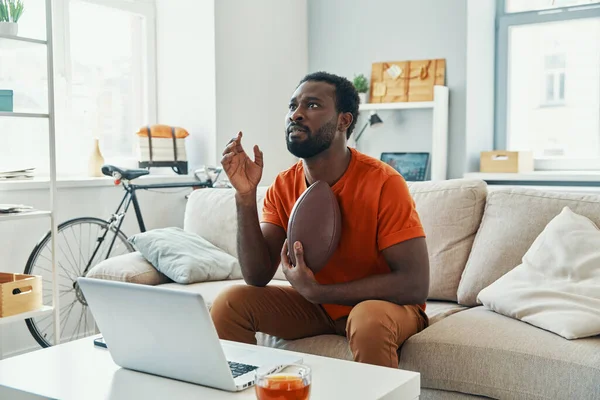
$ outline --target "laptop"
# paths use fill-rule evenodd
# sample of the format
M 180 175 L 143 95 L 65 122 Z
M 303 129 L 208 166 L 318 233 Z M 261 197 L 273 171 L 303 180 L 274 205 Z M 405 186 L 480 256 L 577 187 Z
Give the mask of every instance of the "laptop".
M 266 367 L 276 372 L 285 365 L 302 362 L 302 358 L 295 355 L 282 354 L 276 350 L 258 346 L 249 346 L 227 341 L 220 341 L 203 297 L 198 293 L 154 286 L 80 277 L 77 281 L 84 295 L 113 360 L 119 366 L 128 369 L 233 392 L 243 390 L 255 384 L 255 368 Z
M 396 171 L 400 173 L 406 181 L 423 181 L 428 178 L 430 153 L 422 152 L 383 152 L 381 155 L 381 160 L 393 167 Z

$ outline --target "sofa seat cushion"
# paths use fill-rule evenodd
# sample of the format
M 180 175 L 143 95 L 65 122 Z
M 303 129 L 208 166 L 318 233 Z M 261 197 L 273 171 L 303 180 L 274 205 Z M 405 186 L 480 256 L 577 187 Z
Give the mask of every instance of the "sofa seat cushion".
M 437 301 L 428 301 L 426 304 L 426 313 L 429 319 L 429 324 L 430 326 L 438 322 L 447 317 L 456 313 L 468 309 L 465 307 L 453 302 Z
M 294 340 L 286 340 L 262 333 L 257 333 L 257 339 L 258 345 L 298 352 L 317 355 L 346 360 L 352 360 L 353 358 L 347 341 L 344 336 L 334 335 L 322 335 Z
M 557 335 L 479 307 L 476 307 L 445 318 L 409 339 L 403 347 L 400 360 L 400 368 L 421 372 L 422 387 L 453 391 L 505 399 L 600 399 L 600 336 L 570 341 Z
M 323 335 L 295 340 L 285 340 L 272 336 L 261 333 L 257 333 L 258 344 L 260 345 L 305 353 L 309 354 L 313 354 L 335 358 L 349 360 L 353 359 L 347 340 L 344 336 L 334 335 Z M 430 326 L 445 318 L 467 308 L 451 302 L 431 301 L 427 302 L 426 311 L 430 321 Z

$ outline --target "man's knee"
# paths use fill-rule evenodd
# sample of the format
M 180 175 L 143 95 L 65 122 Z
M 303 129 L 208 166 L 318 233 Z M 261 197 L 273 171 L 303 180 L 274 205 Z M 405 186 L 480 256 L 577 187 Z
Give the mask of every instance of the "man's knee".
M 236 284 L 231 286 L 230 286 L 220 292 L 213 302 L 211 308 L 211 315 L 214 319 L 223 317 L 229 315 L 231 311 L 237 310 L 237 311 L 247 303 L 247 299 L 252 297 L 252 292 L 257 289 L 256 287 L 240 284 Z
M 378 300 L 368 300 L 358 304 L 353 308 L 348 317 L 347 326 L 347 332 L 349 339 L 360 337 L 368 337 L 373 338 L 390 332 L 391 321 L 389 316 L 386 312 L 385 307 L 386 302 Z

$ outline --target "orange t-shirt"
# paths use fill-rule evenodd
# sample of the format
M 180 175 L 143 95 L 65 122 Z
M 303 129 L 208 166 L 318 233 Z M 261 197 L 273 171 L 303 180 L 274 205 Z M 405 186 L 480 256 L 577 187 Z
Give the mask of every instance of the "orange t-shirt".
M 342 221 L 342 233 L 338 247 L 325 267 L 314 276 L 320 284 L 334 284 L 358 280 L 376 274 L 390 273 L 391 271 L 381 251 L 393 245 L 413 238 L 425 236 L 414 202 L 403 177 L 395 170 L 385 163 L 361 153 L 351 147 L 351 160 L 345 174 L 331 187 L 340 205 Z M 287 231 L 288 221 L 295 202 L 307 188 L 302 161 L 279 174 L 267 191 L 264 201 L 262 221 L 281 226 Z M 333 320 L 346 316 L 350 313 L 352 306 L 322 304 L 325 310 Z

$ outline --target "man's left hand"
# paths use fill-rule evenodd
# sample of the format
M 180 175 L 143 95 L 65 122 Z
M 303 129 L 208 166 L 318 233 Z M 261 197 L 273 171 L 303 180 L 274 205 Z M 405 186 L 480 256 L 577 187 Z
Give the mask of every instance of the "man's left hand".
M 293 247 L 292 251 L 294 251 L 296 262 L 296 266 L 293 266 L 290 261 L 288 254 L 288 242 L 286 238 L 281 253 L 281 261 L 283 272 L 287 279 L 294 289 L 295 289 L 310 302 L 317 303 L 315 295 L 320 285 L 316 280 L 314 274 L 310 268 L 306 265 L 303 254 L 303 248 L 301 242 L 296 242 Z

